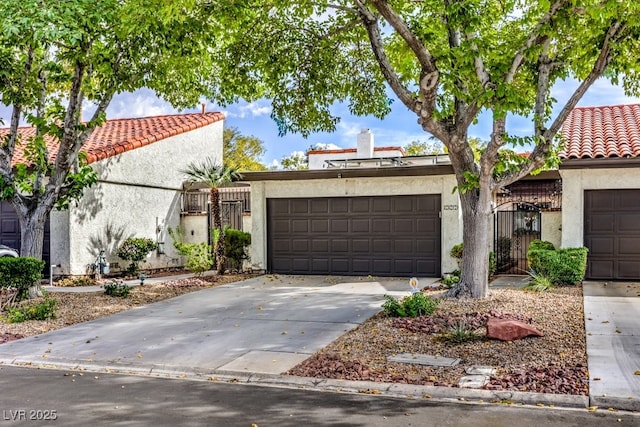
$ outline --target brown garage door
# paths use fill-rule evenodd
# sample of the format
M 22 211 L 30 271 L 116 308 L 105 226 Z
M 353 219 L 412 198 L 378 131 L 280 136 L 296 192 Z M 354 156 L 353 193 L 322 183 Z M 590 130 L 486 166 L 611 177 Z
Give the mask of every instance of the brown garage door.
M 636 280 L 640 279 L 640 189 L 635 190 L 597 190 L 585 191 L 585 246 L 589 248 L 587 272 L 586 277 L 590 279 L 607 279 Z
M 14 248 L 19 251 L 21 246 L 21 234 L 20 227 L 17 215 L 13 207 L 7 202 L 0 202 L 0 243 Z M 49 274 L 50 250 L 50 234 L 49 219 L 45 226 L 43 252 L 43 258 L 46 263 L 44 274 L 47 278 Z
M 321 274 L 440 277 L 440 195 L 420 195 L 414 196 L 317 198 L 267 199 L 268 268 L 271 272 L 291 274 Z

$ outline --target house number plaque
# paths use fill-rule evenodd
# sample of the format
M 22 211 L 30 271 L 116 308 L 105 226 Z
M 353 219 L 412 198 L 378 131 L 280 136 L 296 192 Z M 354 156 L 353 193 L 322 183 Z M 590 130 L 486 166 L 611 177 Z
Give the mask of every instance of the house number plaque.
M 445 210 L 458 210 L 458 205 L 452 204 L 454 205 L 444 205 L 443 208 Z

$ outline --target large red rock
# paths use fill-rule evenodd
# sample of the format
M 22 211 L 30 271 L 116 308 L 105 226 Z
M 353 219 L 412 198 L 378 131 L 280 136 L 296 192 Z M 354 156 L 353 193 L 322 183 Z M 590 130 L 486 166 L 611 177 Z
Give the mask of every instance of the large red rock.
M 544 336 L 544 334 L 528 324 L 521 321 L 509 319 L 500 319 L 492 317 L 488 319 L 487 326 L 487 338 L 496 339 L 506 341 L 514 341 L 529 336 Z

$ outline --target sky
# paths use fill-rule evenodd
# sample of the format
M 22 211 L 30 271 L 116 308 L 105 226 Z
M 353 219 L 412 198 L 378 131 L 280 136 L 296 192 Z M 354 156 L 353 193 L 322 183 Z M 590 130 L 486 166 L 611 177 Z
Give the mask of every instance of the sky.
M 304 151 L 312 144 L 332 144 L 342 148 L 356 148 L 356 135 L 364 128 L 370 129 L 374 136 L 375 146 L 405 146 L 413 140 L 426 141 L 430 136 L 417 124 L 417 116 L 397 100 L 391 104 L 392 111 L 382 120 L 369 116 L 352 116 L 345 104 L 336 104 L 332 112 L 341 118 L 334 133 L 313 133 L 306 139 L 298 134 L 289 134 L 279 137 L 276 123 L 270 118 L 271 108 L 268 99 L 255 102 L 240 102 L 223 108 L 210 103 L 206 105 L 206 111 L 221 111 L 226 115 L 225 126 L 237 128 L 242 134 L 256 137 L 263 141 L 266 152 L 261 161 L 266 165 L 274 165 L 284 157 L 295 151 Z M 140 117 L 188 112 L 199 112 L 201 107 L 180 111 L 156 96 L 151 90 L 144 89 L 131 93 L 118 94 L 112 101 L 107 111 L 107 119 Z M 619 104 L 640 103 L 640 98 L 628 97 L 620 87 L 613 86 L 604 78 L 597 81 L 584 96 L 578 105 L 583 106 L 615 105 Z M 508 117 L 507 131 L 517 135 L 532 135 L 532 121 L 521 117 Z M 552 89 L 552 96 L 558 100 L 557 105 L 563 105 L 577 86 L 577 82 L 569 80 L 558 84 Z M 491 130 L 491 122 L 487 114 L 480 116 L 478 123 L 470 129 L 469 136 L 488 140 Z M 8 124 L 9 111 L 5 108 L 0 108 L 0 117 Z

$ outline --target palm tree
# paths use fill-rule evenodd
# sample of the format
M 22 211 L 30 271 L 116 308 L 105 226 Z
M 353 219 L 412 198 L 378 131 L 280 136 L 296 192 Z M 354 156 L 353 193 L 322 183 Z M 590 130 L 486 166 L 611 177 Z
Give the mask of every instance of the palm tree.
M 181 171 L 186 175 L 189 182 L 202 182 L 210 187 L 210 203 L 214 226 L 218 237 L 214 242 L 212 253 L 216 261 L 217 274 L 223 275 L 225 267 L 225 239 L 221 216 L 220 203 L 219 187 L 242 178 L 241 174 L 234 168 L 216 162 L 207 156 L 200 164 L 195 162 L 188 165 L 187 168 Z

